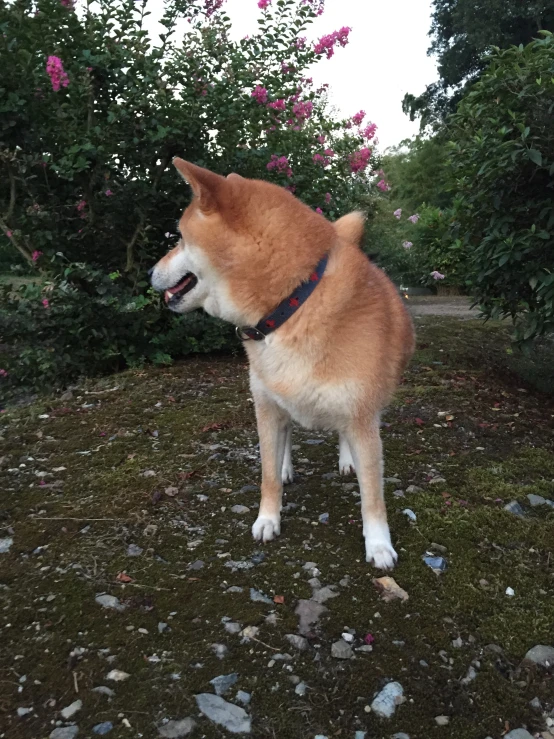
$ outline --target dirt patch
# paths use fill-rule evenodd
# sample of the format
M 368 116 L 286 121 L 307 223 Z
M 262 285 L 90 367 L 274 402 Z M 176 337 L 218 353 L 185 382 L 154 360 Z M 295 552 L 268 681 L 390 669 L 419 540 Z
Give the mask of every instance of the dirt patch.
M 468 319 L 474 319 L 479 317 L 479 311 L 477 307 L 471 308 L 473 302 L 471 298 L 464 296 L 441 297 L 435 296 L 414 296 L 406 299 L 406 303 L 412 315 L 417 316 L 449 316 Z
M 223 699 L 242 706 L 237 690 L 250 695 L 246 710 L 255 739 L 322 736 L 353 739 L 356 730 L 378 739 L 405 731 L 411 738 L 498 739 L 510 728 L 542 730 L 553 705 L 552 674 L 521 662 L 530 646 L 553 644 L 554 510 L 547 504 L 531 508 L 528 493 L 554 500 L 553 407 L 551 399 L 520 386 L 512 375 L 497 375 L 492 357 L 506 356 L 507 336 L 502 326 L 437 317 L 418 321 L 418 350 L 393 405 L 383 416 L 387 501 L 393 539 L 400 556 L 393 578 L 409 597 L 387 603 L 371 581 L 380 574 L 364 562 L 357 482 L 337 475 L 337 439 L 331 434 L 294 430 L 296 480 L 287 490 L 281 538 L 262 548 L 249 535 L 258 506 L 259 460 L 253 410 L 244 360 L 191 360 L 170 368 L 131 371 L 83 386 L 70 400 L 45 399 L 0 415 L 2 500 L 0 540 L 10 540 L 0 558 L 2 580 L 0 721 L 6 738 L 47 737 L 56 725 L 79 724 L 79 737 L 95 736 L 93 726 L 112 724 L 108 737 L 157 737 L 164 722 L 192 717 L 198 722 L 190 736 L 216 739 L 230 734 L 199 713 L 195 695 L 215 692 L 211 679 L 236 672 L 238 678 Z M 406 699 L 387 720 L 370 708 L 375 697 L 389 681 L 399 682 Z M 301 602 L 317 617 L 300 639 L 298 610 Z M 445 559 L 447 568 L 438 575 L 422 559 L 428 554 Z M 79 699 L 83 704 L 70 719 L 59 713 Z M 503 509 L 514 499 L 523 507 L 523 517 Z M 115 669 L 129 676 L 119 681 L 108 677 Z M 446 716 L 448 723 L 438 727 L 437 716 Z

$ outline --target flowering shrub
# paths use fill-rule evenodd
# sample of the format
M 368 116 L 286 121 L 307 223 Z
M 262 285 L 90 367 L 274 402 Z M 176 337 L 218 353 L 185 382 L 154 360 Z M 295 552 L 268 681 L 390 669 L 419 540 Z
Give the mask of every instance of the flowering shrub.
M 323 10 L 322 0 L 252 1 L 252 12 L 259 14 L 259 32 L 234 42 L 223 0 L 168 0 L 161 22 L 164 30 L 159 39 L 149 40 L 143 24 L 149 1 L 109 0 L 90 5 L 86 15 L 73 12 L 70 1 L 39 0 L 36 5 L 26 1 L 0 5 L 0 51 L 3 61 L 0 89 L 0 255 L 2 263 L 21 264 L 50 282 L 53 290 L 36 301 L 24 320 L 45 322 L 44 337 L 60 315 L 60 300 L 78 304 L 70 291 L 58 292 L 65 279 L 62 265 L 80 263 L 94 275 L 119 273 L 115 299 L 128 303 L 149 299 L 146 271 L 170 244 L 166 237 L 190 195 L 170 165 L 176 155 L 225 174 L 234 171 L 244 176 L 272 179 L 332 219 L 358 207 L 371 213 L 380 194 L 372 185 L 379 179 L 377 155 L 366 145 L 375 135 L 374 123 L 362 128 L 361 112 L 349 120 L 338 120 L 328 111 L 325 86 L 316 88 L 306 72 L 316 61 L 329 59 L 337 48 L 347 45 L 350 28 L 340 28 L 311 45 L 305 39 L 306 28 Z M 138 332 L 174 333 L 183 320 L 162 310 L 159 320 L 150 321 L 151 314 L 141 309 L 129 326 Z M 86 309 L 82 317 L 68 307 L 63 330 L 69 331 L 69 316 L 75 316 L 75 331 L 97 331 L 104 336 L 106 315 Z M 109 351 L 136 362 L 144 343 L 124 331 Z M 23 310 L 31 294 L 25 290 L 3 310 Z M 13 383 L 24 377 L 17 369 L 25 348 L 7 370 Z M 206 330 L 206 349 L 211 341 L 219 347 L 219 337 Z M 85 365 L 76 351 L 74 372 L 80 372 Z M 183 353 L 176 343 L 166 355 Z M 128 351 L 123 351 L 123 335 L 129 339 Z

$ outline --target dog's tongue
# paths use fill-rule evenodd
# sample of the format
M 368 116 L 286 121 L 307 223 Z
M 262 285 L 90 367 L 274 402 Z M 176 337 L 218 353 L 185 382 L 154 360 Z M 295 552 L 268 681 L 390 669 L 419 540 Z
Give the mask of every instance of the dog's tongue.
M 165 302 L 168 302 L 172 296 L 184 288 L 192 278 L 192 275 L 188 275 L 179 283 L 175 286 L 165 291 Z

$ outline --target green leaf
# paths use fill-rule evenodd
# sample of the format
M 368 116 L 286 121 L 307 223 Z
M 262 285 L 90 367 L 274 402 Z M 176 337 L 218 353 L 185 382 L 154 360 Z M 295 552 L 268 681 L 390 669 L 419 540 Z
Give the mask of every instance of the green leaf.
M 535 149 L 529 149 L 527 153 L 528 153 L 528 158 L 533 162 L 539 166 L 543 165 L 542 164 L 542 153 Z

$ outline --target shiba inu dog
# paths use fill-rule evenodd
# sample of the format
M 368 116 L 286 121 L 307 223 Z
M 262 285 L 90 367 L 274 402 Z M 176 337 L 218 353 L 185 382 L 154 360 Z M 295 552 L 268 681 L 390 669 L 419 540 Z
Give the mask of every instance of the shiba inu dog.
M 177 158 L 173 164 L 192 189 L 194 198 L 179 220 L 180 242 L 151 269 L 152 287 L 164 292 L 168 308 L 180 314 L 202 307 L 206 312 L 235 324 L 249 358 L 251 389 L 255 404 L 262 464 L 261 503 L 252 531 L 254 538 L 267 543 L 279 534 L 283 484 L 292 480 L 291 422 L 310 428 L 339 432 L 339 471 L 344 474 L 355 471 L 359 480 L 366 559 L 378 568 L 391 569 L 397 558 L 390 536 L 383 493 L 380 415 L 395 389 L 414 348 L 413 325 L 396 290 L 384 273 L 369 261 L 359 247 L 363 229 L 363 216 L 355 211 L 332 224 L 280 186 L 231 174 L 226 178 Z

